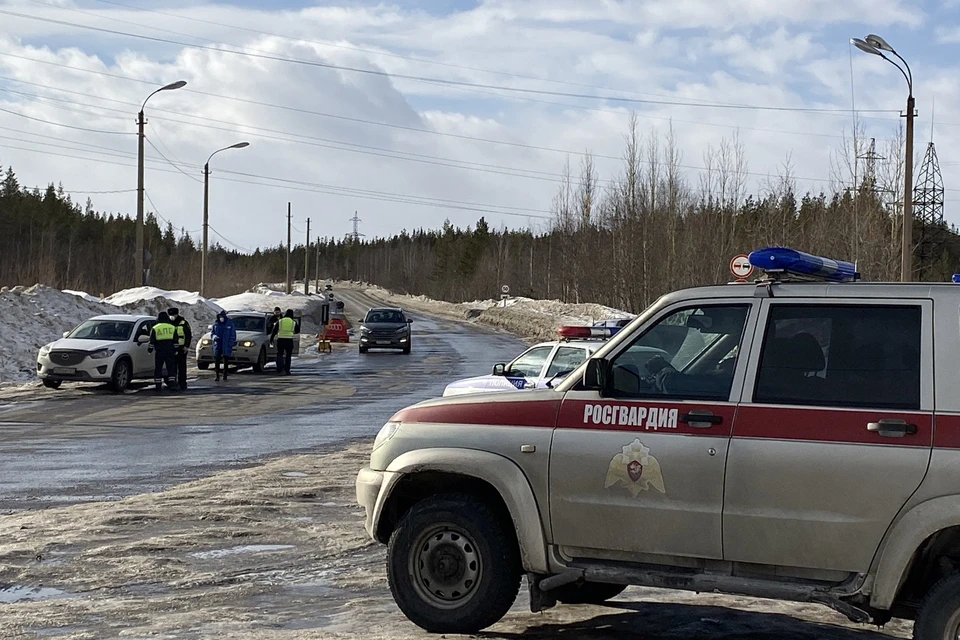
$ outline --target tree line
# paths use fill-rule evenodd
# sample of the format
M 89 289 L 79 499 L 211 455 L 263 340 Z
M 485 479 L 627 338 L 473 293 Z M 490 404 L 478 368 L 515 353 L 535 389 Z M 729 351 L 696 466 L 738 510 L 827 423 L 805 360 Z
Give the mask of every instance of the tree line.
M 484 217 L 465 229 L 446 222 L 440 230 L 414 229 L 390 237 L 355 240 L 350 237 L 321 239 L 309 248 L 309 273 L 327 279 L 364 281 L 400 292 L 456 302 L 496 297 L 504 284 L 514 295 L 604 304 L 637 313 L 664 293 L 680 288 L 730 281 L 728 266 L 732 256 L 763 246 L 780 245 L 854 262 L 866 280 L 899 280 L 903 164 L 900 140 L 891 140 L 880 165 L 861 164 L 865 142 L 859 131 L 834 154 L 831 189 L 799 194 L 788 157 L 757 193 L 747 194 L 749 172 L 742 143 L 735 137 L 703 151 L 703 168 L 694 184 L 689 180 L 671 128 L 665 135 L 641 134 L 634 118 L 626 131 L 622 166 L 617 175 L 602 180 L 589 154 L 584 154 L 575 170 L 567 163 L 551 208 L 553 216 L 525 229 L 492 228 Z M 52 184 L 45 191 L 21 189 L 11 167 L 0 185 L 0 285 L 41 283 L 60 288 L 110 293 L 134 285 L 135 224 L 130 216 L 95 211 L 89 198 L 82 207 Z M 248 253 L 214 243 L 207 256 L 207 295 L 218 296 L 241 292 L 257 282 L 283 282 L 286 275 L 286 246 L 280 245 Z M 200 251 L 192 237 L 148 212 L 145 221 L 151 284 L 164 288 L 199 289 Z M 960 237 L 952 227 L 924 228 L 915 221 L 915 279 L 947 282 L 960 264 Z M 299 244 L 291 256 L 291 278 L 302 279 L 304 272 L 304 245 Z

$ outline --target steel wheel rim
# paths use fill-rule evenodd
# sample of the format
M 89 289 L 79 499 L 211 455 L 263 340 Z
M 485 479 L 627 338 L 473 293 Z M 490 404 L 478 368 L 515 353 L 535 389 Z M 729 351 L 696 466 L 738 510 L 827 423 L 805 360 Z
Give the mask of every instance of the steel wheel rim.
M 437 608 L 448 610 L 459 608 L 473 598 L 482 575 L 482 560 L 476 543 L 462 528 L 449 524 L 440 524 L 426 529 L 417 539 L 410 552 L 409 567 L 415 590 L 422 599 Z

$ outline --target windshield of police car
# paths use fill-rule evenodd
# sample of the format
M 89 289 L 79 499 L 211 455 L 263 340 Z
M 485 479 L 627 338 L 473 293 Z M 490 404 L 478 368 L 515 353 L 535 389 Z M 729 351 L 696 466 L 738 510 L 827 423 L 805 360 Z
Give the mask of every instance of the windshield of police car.
M 236 331 L 259 332 L 261 333 L 265 331 L 265 318 L 262 316 L 234 316 L 232 318 Z
M 88 320 L 80 325 L 66 337 L 71 339 L 116 341 L 125 341 L 129 339 L 133 329 L 134 323 L 127 321 Z

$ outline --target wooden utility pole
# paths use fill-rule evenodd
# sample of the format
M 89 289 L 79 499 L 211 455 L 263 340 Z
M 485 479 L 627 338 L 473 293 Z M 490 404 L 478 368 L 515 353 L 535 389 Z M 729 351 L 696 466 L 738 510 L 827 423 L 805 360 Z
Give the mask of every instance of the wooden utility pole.
M 304 285 L 304 294 L 309 295 L 309 285 L 310 281 L 309 272 L 309 260 L 310 238 L 310 219 L 307 217 L 306 224 L 306 239 L 304 256 L 305 258 Z
M 319 236 L 316 245 L 316 258 L 315 269 L 316 287 L 316 291 L 319 295 L 321 293 L 320 284 L 319 270 L 320 254 L 320 247 Z
M 286 280 L 285 293 L 290 294 L 292 289 L 290 265 L 291 243 L 291 203 L 288 201 L 288 212 L 287 216 L 288 220 L 287 229 L 287 240 L 286 267 Z

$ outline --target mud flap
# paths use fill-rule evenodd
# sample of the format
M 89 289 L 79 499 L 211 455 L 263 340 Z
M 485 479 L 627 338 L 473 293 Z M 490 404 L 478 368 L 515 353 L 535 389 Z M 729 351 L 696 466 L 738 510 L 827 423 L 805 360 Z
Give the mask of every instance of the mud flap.
M 555 607 L 557 603 L 556 599 L 547 592 L 543 591 L 539 588 L 539 582 L 547 576 L 532 573 L 528 573 L 527 577 L 529 588 L 530 612 L 537 613 Z

